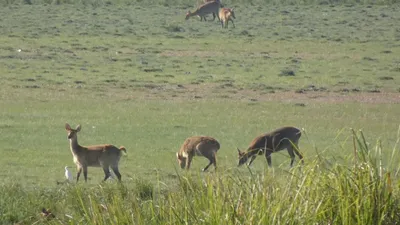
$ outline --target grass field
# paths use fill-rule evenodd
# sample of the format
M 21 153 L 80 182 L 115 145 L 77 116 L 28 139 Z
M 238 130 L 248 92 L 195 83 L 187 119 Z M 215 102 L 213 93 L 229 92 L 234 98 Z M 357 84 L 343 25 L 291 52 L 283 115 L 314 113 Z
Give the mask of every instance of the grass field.
M 223 29 L 218 21 L 201 22 L 196 18 L 184 21 L 185 12 L 195 9 L 195 2 L 178 1 L 178 7 L 171 1 L 129 4 L 95 1 L 64 4 L 32 0 L 32 5 L 0 1 L 0 80 L 0 166 L 0 224 L 309 224 L 395 224 L 400 218 L 398 211 L 399 195 L 399 171 L 400 55 L 400 6 L 396 4 L 387 5 L 347 4 L 328 5 L 306 4 L 297 5 L 253 4 L 249 7 L 240 1 L 224 2 L 227 7 L 234 7 L 236 13 L 235 28 Z M 82 124 L 78 142 L 83 145 L 106 143 L 126 146 L 128 154 L 122 157 L 120 165 L 123 183 L 110 182 L 102 183 L 103 173 L 100 168 L 89 168 L 89 183 L 57 185 L 64 180 L 64 166 L 74 166 L 64 126 L 67 121 L 73 127 Z M 305 129 L 299 147 L 305 158 L 305 166 L 290 169 L 287 151 L 272 154 L 273 169 L 267 169 L 264 156 L 259 156 L 250 168 L 237 167 L 237 147 L 244 149 L 255 136 L 285 125 L 290 125 Z M 210 135 L 221 143 L 217 172 L 199 173 L 208 161 L 197 156 L 189 173 L 180 170 L 174 156 L 184 140 L 190 135 Z M 57 218 L 48 221 L 39 215 L 41 207 L 50 208 Z

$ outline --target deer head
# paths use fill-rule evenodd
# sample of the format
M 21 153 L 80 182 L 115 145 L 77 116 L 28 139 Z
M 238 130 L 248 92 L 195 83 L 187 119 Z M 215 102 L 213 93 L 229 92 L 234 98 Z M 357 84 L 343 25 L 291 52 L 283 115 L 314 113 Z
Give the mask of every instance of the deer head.
M 75 128 L 77 129 L 72 129 L 68 123 L 66 123 L 65 126 L 66 132 L 67 130 L 67 135 L 68 139 L 72 139 L 77 137 L 77 131 L 78 133 L 81 129 L 81 125 L 79 125 Z
M 243 152 L 239 150 L 241 149 L 237 148 L 238 152 L 238 156 L 239 160 L 238 166 L 240 166 L 246 163 L 248 159 L 248 154 L 247 156 L 246 152 Z
M 176 156 L 179 164 L 182 169 L 184 169 L 186 165 L 186 158 L 180 155 L 178 154 L 180 153 L 176 153 Z

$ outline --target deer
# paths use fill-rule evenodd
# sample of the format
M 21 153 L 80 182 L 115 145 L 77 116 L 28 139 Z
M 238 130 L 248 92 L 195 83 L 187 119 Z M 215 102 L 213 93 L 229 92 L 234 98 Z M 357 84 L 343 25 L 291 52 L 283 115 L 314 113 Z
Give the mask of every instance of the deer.
M 204 173 L 213 163 L 215 170 L 217 169 L 216 154 L 220 147 L 219 142 L 215 139 L 211 137 L 207 136 L 193 136 L 186 139 L 182 145 L 180 149 L 176 154 L 177 159 L 179 164 L 181 168 L 189 170 L 192 160 L 194 156 L 203 156 L 209 160 L 209 164 L 204 168 L 202 170 Z
M 89 146 L 85 147 L 78 144 L 78 139 L 77 134 L 81 129 L 81 125 L 77 125 L 76 129 L 72 129 L 70 125 L 66 122 L 65 127 L 70 144 L 70 149 L 73 156 L 73 160 L 77 167 L 77 175 L 76 182 L 78 182 L 82 171 L 84 176 L 85 182 L 87 182 L 87 177 L 88 167 L 102 167 L 105 175 L 104 180 L 105 181 L 111 176 L 110 167 L 113 170 L 119 181 L 121 181 L 121 175 L 118 168 L 119 161 L 122 154 L 122 151 L 126 153 L 126 150 L 124 146 L 117 148 L 116 146 L 108 144 L 97 145 Z
M 204 19 L 204 21 L 206 21 L 206 17 L 205 16 L 212 13 L 213 15 L 213 22 L 217 16 L 219 21 L 220 19 L 218 15 L 218 14 L 220 6 L 220 2 L 218 1 L 212 1 L 201 5 L 192 13 L 193 12 L 188 11 L 185 18 L 187 21 L 190 17 L 195 16 L 199 16 L 201 21 Z
M 235 18 L 235 14 L 233 10 L 233 8 L 221 8 L 219 12 L 219 16 L 222 27 L 223 28 L 228 28 L 228 22 L 231 21 L 233 25 L 234 28 L 235 26 L 234 22 L 232 18 L 236 19 Z
M 242 151 L 237 147 L 238 152 L 239 160 L 238 166 L 245 164 L 251 156 L 251 159 L 247 166 L 250 166 L 255 159 L 257 155 L 265 154 L 266 159 L 269 167 L 272 167 L 271 156 L 272 153 L 287 149 L 291 159 L 290 166 L 292 168 L 295 158 L 295 154 L 299 157 L 304 165 L 303 157 L 298 150 L 298 143 L 301 136 L 301 131 L 297 128 L 289 126 L 279 128 L 268 133 L 262 134 L 253 139 L 246 151 Z

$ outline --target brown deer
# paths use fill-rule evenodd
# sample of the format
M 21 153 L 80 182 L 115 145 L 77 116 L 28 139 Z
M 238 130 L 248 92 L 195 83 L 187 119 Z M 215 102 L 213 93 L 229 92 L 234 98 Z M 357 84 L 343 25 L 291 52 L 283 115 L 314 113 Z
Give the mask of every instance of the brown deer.
M 214 1 L 219 3 L 220 7 L 224 7 L 223 6 L 220 0 L 203 0 L 203 3 L 214 2 Z M 214 19 L 215 21 L 216 14 L 214 13 L 212 13 Z M 201 18 L 200 15 L 199 17 Z
M 217 16 L 219 21 L 220 19 L 218 15 L 218 14 L 220 6 L 220 2 L 218 1 L 213 1 L 200 5 L 193 13 L 189 11 L 188 11 L 185 18 L 187 21 L 190 17 L 195 16 L 199 16 L 202 22 L 203 18 L 206 22 L 206 18 L 205 16 L 209 14 L 213 14 L 213 22 Z
M 248 165 L 249 167 L 255 159 L 257 155 L 265 154 L 269 167 L 271 167 L 271 154 L 280 150 L 287 149 L 291 159 L 290 166 L 292 168 L 295 157 L 295 153 L 299 157 L 303 164 L 303 157 L 298 150 L 298 141 L 301 136 L 301 132 L 298 128 L 292 127 L 282 127 L 271 132 L 264 134 L 260 135 L 253 139 L 248 148 L 246 152 L 243 152 L 238 149 L 239 161 L 238 167 L 242 165 L 248 161 L 249 157 L 252 157 Z
M 228 28 L 228 22 L 231 21 L 233 25 L 234 28 L 235 26 L 234 22 L 232 18 L 236 19 L 235 18 L 235 14 L 233 10 L 233 8 L 221 8 L 219 12 L 219 17 L 221 22 L 222 28 Z
M 199 156 L 203 156 L 209 160 L 209 164 L 201 171 L 206 171 L 212 163 L 216 170 L 217 166 L 216 159 L 216 154 L 220 147 L 219 142 L 215 139 L 211 137 L 205 136 L 193 136 L 186 139 L 182 145 L 179 151 L 176 155 L 178 162 L 182 169 L 189 169 L 193 158 L 195 155 Z
M 70 144 L 70 149 L 72 153 L 74 162 L 76 164 L 78 172 L 76 181 L 78 182 L 81 173 L 83 169 L 83 172 L 85 181 L 87 181 L 87 173 L 88 167 L 102 167 L 105 174 L 104 181 L 108 179 L 111 175 L 109 167 L 113 170 L 119 181 L 121 181 L 121 175 L 118 168 L 118 164 L 123 150 L 126 154 L 126 150 L 122 145 L 119 149 L 115 146 L 107 144 L 90 146 L 84 147 L 78 144 L 77 133 L 81 130 L 81 126 L 79 125 L 73 130 L 67 122 L 65 126 Z

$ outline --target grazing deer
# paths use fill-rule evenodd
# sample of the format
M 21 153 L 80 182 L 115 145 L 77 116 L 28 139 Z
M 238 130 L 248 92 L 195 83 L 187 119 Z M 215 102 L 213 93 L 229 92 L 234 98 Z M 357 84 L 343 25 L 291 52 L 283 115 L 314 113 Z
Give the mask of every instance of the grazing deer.
M 201 171 L 206 171 L 212 163 L 216 169 L 217 168 L 216 159 L 216 154 L 220 147 L 220 145 L 218 141 L 211 137 L 205 136 L 194 136 L 186 139 L 180 149 L 176 154 L 178 162 L 182 169 L 189 169 L 193 158 L 196 155 L 205 157 L 209 160 L 209 164 Z
M 118 164 L 123 150 L 126 154 L 126 149 L 122 146 L 118 148 L 112 145 L 105 144 L 101 145 L 97 145 L 84 147 L 78 144 L 77 133 L 81 130 L 81 126 L 79 125 L 73 130 L 67 122 L 65 126 L 70 144 L 70 149 L 72 153 L 74 162 L 76 164 L 78 172 L 77 173 L 77 183 L 79 180 L 80 175 L 83 169 L 83 172 L 85 181 L 87 181 L 87 167 L 102 167 L 105 174 L 104 181 L 108 179 L 111 175 L 109 168 L 111 167 L 114 172 L 121 182 L 121 174 L 119 173 Z
M 221 22 L 222 28 L 228 28 L 228 22 L 231 21 L 233 25 L 234 28 L 235 26 L 234 22 L 232 18 L 236 19 L 235 18 L 235 14 L 233 10 L 233 8 L 221 8 L 219 12 L 219 17 Z
M 246 152 L 242 152 L 238 148 L 239 162 L 238 166 L 240 166 L 247 162 L 248 158 L 251 157 L 251 159 L 248 165 L 250 166 L 258 154 L 259 155 L 265 154 L 269 167 L 271 167 L 271 154 L 280 150 L 287 149 L 291 159 L 290 166 L 292 168 L 295 157 L 295 153 L 299 157 L 303 164 L 303 157 L 298 150 L 298 141 L 301 136 L 301 132 L 298 128 L 292 127 L 283 127 L 272 131 L 272 132 L 260 135 L 253 139 L 248 148 Z
M 188 11 L 185 18 L 187 21 L 190 17 L 195 16 L 199 16 L 202 22 L 203 18 L 206 22 L 206 18 L 205 16 L 212 13 L 213 15 L 213 22 L 217 16 L 219 21 L 220 19 L 218 15 L 218 14 L 220 6 L 220 2 L 218 1 L 213 1 L 200 5 L 193 13 L 189 11 Z

